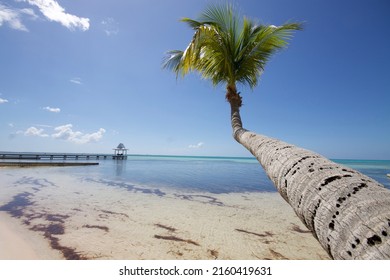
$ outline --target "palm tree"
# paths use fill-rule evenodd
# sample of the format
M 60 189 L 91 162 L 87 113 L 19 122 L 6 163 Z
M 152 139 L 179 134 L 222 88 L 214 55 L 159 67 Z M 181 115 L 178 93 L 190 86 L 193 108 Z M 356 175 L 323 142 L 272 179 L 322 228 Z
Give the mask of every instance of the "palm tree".
M 299 30 L 303 27 L 298 23 L 288 23 L 279 26 L 269 25 L 259 25 L 247 18 L 241 18 L 236 14 L 232 5 L 225 6 L 211 6 L 203 12 L 198 21 L 187 18 L 181 19 L 195 31 L 191 41 L 184 51 L 177 50 L 169 51 L 163 63 L 163 67 L 173 70 L 178 75 L 183 76 L 192 71 L 199 71 L 205 79 L 210 79 L 214 85 L 226 83 L 226 98 L 231 108 L 231 122 L 233 130 L 233 137 L 253 154 L 261 164 L 281 195 L 292 207 L 297 215 L 318 240 L 331 257 L 335 259 L 390 259 L 390 192 L 374 180 L 354 170 L 335 163 L 317 154 L 281 141 L 251 132 L 243 128 L 240 113 L 242 98 L 237 89 L 237 84 L 248 85 L 252 88 L 256 86 L 267 62 L 273 54 L 286 46 L 287 41 L 295 30 Z

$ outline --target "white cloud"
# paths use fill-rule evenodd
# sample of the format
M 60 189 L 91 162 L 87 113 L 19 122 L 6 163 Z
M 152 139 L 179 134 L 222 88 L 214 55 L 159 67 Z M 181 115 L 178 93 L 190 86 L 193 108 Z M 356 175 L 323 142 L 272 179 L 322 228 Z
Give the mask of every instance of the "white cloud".
M 35 20 L 39 18 L 38 15 L 36 15 L 33 9 L 27 8 L 23 8 L 25 9 L 20 9 L 20 12 L 25 15 L 29 16 L 31 20 L 32 19 Z
M 54 129 L 56 133 L 52 134 L 52 137 L 56 139 L 60 139 L 68 141 L 79 144 L 84 144 L 99 141 L 103 136 L 106 131 L 105 129 L 101 128 L 96 132 L 88 134 L 83 133 L 78 131 L 73 131 L 73 125 L 71 124 L 67 124 L 65 125 L 56 127 Z
M 86 134 L 82 136 L 79 140 L 79 144 L 80 143 L 84 144 L 82 143 L 98 142 L 103 136 L 106 131 L 105 129 L 101 128 L 98 131 L 90 134 Z
M 72 129 L 73 125 L 71 124 L 66 124 L 68 125 L 59 126 L 54 129 L 57 132 L 53 134 L 52 133 L 52 137 L 58 139 L 73 141 L 73 139 L 76 139 L 84 134 L 80 133 L 82 132 L 74 132 Z
M 82 84 L 82 82 L 81 78 L 76 77 L 69 80 L 71 81 L 69 82 L 80 85 Z
M 97 131 L 92 133 L 85 133 L 78 131 L 73 131 L 73 124 L 68 124 L 60 126 L 54 128 L 54 132 L 50 135 L 45 132 L 44 128 L 38 128 L 35 126 L 41 126 L 46 128 L 50 128 L 50 126 L 44 125 L 39 125 L 33 126 L 29 128 L 25 131 L 17 131 L 16 133 L 12 134 L 12 138 L 16 137 L 17 134 L 22 134 L 26 136 L 49 137 L 56 139 L 63 140 L 78 144 L 85 144 L 89 143 L 98 142 L 103 136 L 106 131 L 105 129 L 101 128 Z
M 8 101 L 9 100 L 0 98 L 0 104 L 7 103 Z
M 89 22 L 89 18 L 84 18 L 73 15 L 65 12 L 65 9 L 61 6 L 60 6 L 58 2 L 54 0 L 24 0 L 31 5 L 37 6 L 44 16 L 51 21 L 59 22 L 61 24 L 71 30 L 78 29 L 84 31 L 88 30 L 90 26 Z
M 57 113 L 58 113 L 62 110 L 59 108 L 54 108 L 47 106 L 48 107 L 44 107 L 43 109 L 48 111 L 50 112 Z
M 35 127 L 31 127 L 27 129 L 24 133 L 24 135 L 29 136 L 35 136 L 44 137 L 48 137 L 49 135 L 44 133 L 44 129 L 39 129 Z
M 101 23 L 103 27 L 103 29 L 107 36 L 116 35 L 119 33 L 118 23 L 112 18 L 109 17 L 109 18 L 104 19 Z
M 36 17 L 35 13 L 30 9 L 16 9 L 8 7 L 0 3 L 0 26 L 2 26 L 5 22 L 10 27 L 17 30 L 24 31 L 28 31 L 28 30 L 24 24 L 22 22 L 22 18 L 21 20 L 23 14 L 28 15 L 35 19 Z
M 195 145 L 189 145 L 188 148 L 193 149 L 198 149 L 203 147 L 204 143 L 202 142 L 200 142 Z

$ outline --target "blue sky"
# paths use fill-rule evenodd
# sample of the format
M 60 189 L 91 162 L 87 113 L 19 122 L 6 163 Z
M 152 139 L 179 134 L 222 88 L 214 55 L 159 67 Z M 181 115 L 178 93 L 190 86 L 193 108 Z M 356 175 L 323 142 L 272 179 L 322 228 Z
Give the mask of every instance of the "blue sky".
M 224 87 L 214 87 L 195 73 L 177 81 L 174 74 L 160 67 L 165 52 L 172 49 L 185 49 L 192 35 L 192 30 L 178 20 L 183 17 L 196 18 L 207 5 L 216 1 L 152 0 L 94 0 L 0 0 L 0 151 L 41 151 L 110 153 L 121 141 L 135 154 L 209 155 L 224 156 L 250 156 L 249 152 L 233 140 L 231 134 L 229 105 L 224 99 Z M 305 22 L 305 29 L 295 34 L 287 49 L 275 55 L 268 64 L 259 84 L 254 90 L 240 87 L 245 102 L 241 112 L 245 128 L 312 150 L 331 158 L 390 159 L 390 35 L 390 2 L 386 0 L 326 0 L 243 0 L 235 2 L 245 16 L 258 19 L 260 23 L 277 25 L 289 21 Z

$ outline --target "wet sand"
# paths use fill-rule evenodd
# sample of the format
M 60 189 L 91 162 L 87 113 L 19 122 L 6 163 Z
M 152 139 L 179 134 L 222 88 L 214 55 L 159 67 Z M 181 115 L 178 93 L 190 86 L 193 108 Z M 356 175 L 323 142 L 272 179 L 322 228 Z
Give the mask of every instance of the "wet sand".
M 0 259 L 131 259 L 135 260 L 182 259 L 196 259 L 200 260 L 215 259 L 232 260 L 281 259 L 328 259 L 328 255 L 295 215 L 289 205 L 276 193 L 242 193 L 216 194 L 205 192 L 191 192 L 185 189 L 136 185 L 129 182 L 112 181 L 87 177 L 70 176 L 63 173 L 48 173 L 46 168 L 29 169 L 28 173 L 14 168 L 0 171 Z

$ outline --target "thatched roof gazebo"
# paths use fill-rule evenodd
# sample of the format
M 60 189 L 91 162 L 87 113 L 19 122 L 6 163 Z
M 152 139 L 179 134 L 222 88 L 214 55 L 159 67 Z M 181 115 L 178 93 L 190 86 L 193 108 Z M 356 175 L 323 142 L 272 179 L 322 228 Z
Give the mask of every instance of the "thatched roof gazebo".
M 117 147 L 117 148 L 112 149 L 114 150 L 114 154 L 113 159 L 127 159 L 127 153 L 128 149 L 126 149 L 123 143 L 120 143 Z

